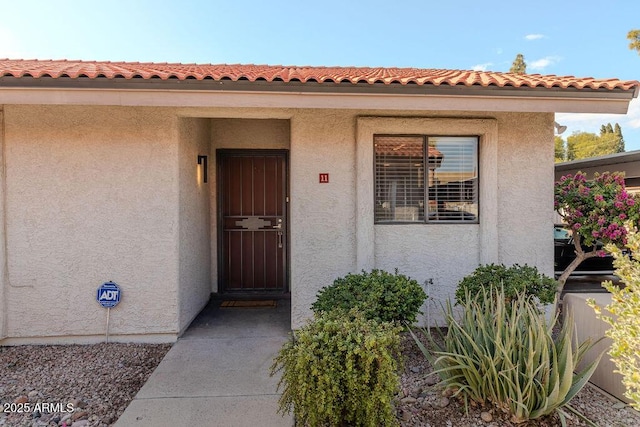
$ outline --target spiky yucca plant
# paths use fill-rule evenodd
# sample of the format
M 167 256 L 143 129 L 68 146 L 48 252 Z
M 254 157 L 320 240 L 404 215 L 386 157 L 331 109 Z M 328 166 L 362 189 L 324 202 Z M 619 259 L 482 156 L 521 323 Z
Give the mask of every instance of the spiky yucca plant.
M 508 309 L 502 290 L 496 290 L 494 295 L 485 293 L 474 298 L 468 296 L 462 306 L 464 311 L 460 318 L 455 316 L 451 304 L 447 304 L 446 313 L 447 332 L 441 347 L 426 330 L 424 335 L 429 337 L 431 350 L 412 332 L 418 346 L 434 367 L 444 387 L 455 390 L 455 394 L 483 405 L 489 403 L 509 414 L 512 423 L 519 423 L 545 416 L 557 411 L 564 426 L 566 411 L 577 412 L 567 404 L 586 383 L 597 366 L 598 358 L 581 372 L 574 375 L 575 370 L 585 353 L 595 344 L 588 341 L 577 346 L 572 342 L 573 318 L 567 316 L 557 338 L 552 337 L 552 324 L 547 324 L 544 315 L 540 313 L 531 297 L 521 294 L 512 300 Z

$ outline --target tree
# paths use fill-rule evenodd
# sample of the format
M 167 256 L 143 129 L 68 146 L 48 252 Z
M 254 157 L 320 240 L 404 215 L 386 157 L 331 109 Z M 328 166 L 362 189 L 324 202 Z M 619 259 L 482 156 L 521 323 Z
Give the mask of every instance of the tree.
M 566 154 L 565 141 L 559 136 L 555 136 L 555 161 L 556 163 L 565 161 L 566 159 Z
M 623 175 L 619 173 L 611 173 L 595 174 L 593 180 L 587 180 L 583 173 L 579 172 L 574 175 L 570 174 L 562 177 L 555 185 L 554 194 L 554 206 L 567 225 L 572 231 L 576 257 L 561 274 L 558 280 L 559 284 L 558 296 L 561 294 L 564 284 L 571 273 L 586 259 L 605 254 L 603 250 L 597 248 L 596 241 L 605 245 L 610 244 L 620 247 L 627 243 L 627 230 L 624 225 L 626 221 L 636 222 L 640 217 L 639 203 L 630 195 L 626 191 Z
M 639 29 L 635 29 L 630 31 L 627 35 L 627 39 L 630 41 L 629 45 L 629 49 L 637 51 L 640 56 L 640 31 Z
M 608 123 L 605 128 L 607 133 L 613 134 L 612 133 L 614 132 L 611 123 Z
M 623 137 L 620 125 L 616 122 L 614 129 L 614 134 L 615 134 L 618 141 L 617 153 L 618 152 L 625 152 L 625 144 L 624 137 Z
M 566 160 L 583 159 L 617 153 L 625 151 L 625 143 L 620 126 L 616 122 L 615 127 L 609 123 L 601 126 L 599 136 L 595 134 L 586 132 L 575 132 L 567 138 Z
M 567 138 L 567 146 L 571 148 L 572 155 L 573 159 L 582 159 L 616 153 L 617 147 L 618 144 L 614 134 L 605 133 L 601 136 L 592 133 L 584 132 L 575 132 Z M 567 156 L 567 160 L 569 160 L 569 153 Z
M 566 146 L 565 157 L 566 161 L 571 161 L 576 159 L 575 148 L 575 142 L 568 137 L 566 142 Z
M 600 145 L 607 147 L 614 147 L 615 153 L 624 152 L 625 150 L 625 144 L 620 125 L 617 122 L 613 127 L 610 122 L 606 125 L 602 125 L 600 131 L 600 136 L 602 141 Z
M 509 71 L 510 73 L 521 74 L 526 74 L 526 62 L 524 61 L 524 57 L 523 55 L 519 53 L 516 57 L 512 64 L 512 65 Z

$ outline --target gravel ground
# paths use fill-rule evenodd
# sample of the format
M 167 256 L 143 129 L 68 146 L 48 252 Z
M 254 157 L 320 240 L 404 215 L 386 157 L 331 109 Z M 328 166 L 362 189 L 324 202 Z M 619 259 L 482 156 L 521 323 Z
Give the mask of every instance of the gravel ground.
M 479 426 L 490 427 L 524 427 L 548 427 L 561 425 L 558 416 L 552 416 L 522 424 L 512 424 L 506 415 L 492 408 L 471 407 L 466 415 L 463 401 L 443 396 L 442 391 L 433 386 L 438 380 L 436 376 L 428 376 L 432 369 L 409 335 L 405 333 L 402 338 L 402 349 L 404 360 L 404 370 L 401 380 L 401 390 L 399 395 L 398 414 L 402 426 L 463 427 Z M 640 413 L 589 384 L 571 401 L 571 405 L 600 427 L 640 427 Z M 587 426 L 585 422 L 575 417 L 567 421 L 567 427 Z
M 104 343 L 93 345 L 30 346 L 0 347 L 0 426 L 46 426 L 101 427 L 113 424 L 119 417 L 170 348 L 170 345 L 153 345 Z

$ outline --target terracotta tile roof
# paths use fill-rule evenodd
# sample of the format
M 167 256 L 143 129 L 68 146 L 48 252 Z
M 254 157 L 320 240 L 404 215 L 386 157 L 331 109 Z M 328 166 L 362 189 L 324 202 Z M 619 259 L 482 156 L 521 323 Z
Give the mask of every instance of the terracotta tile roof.
M 632 90 L 640 88 L 640 82 L 609 79 L 580 78 L 571 76 L 528 74 L 523 75 L 494 72 L 435 69 L 397 68 L 283 66 L 251 65 L 156 63 L 122 62 L 101 62 L 58 60 L 22 60 L 0 59 L 0 78 L 6 76 L 16 77 L 53 78 L 67 77 L 73 79 L 82 77 L 92 79 L 104 78 L 109 79 L 214 80 L 284 82 L 297 82 L 338 83 L 343 82 L 376 84 L 472 86 L 488 87 L 571 88 L 581 89 Z

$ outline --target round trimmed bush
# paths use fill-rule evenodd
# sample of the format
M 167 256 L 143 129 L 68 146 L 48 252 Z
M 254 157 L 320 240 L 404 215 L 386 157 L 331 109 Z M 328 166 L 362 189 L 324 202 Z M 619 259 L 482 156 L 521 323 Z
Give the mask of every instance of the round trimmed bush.
M 336 279 L 332 285 L 323 288 L 318 292 L 316 301 L 312 305 L 312 310 L 316 313 L 337 310 L 347 311 L 355 307 L 363 313 L 366 318 L 382 322 L 414 323 L 418 313 L 427 296 L 417 281 L 398 273 L 396 269 L 395 274 L 375 269 L 368 273 L 364 271 L 360 274 L 349 274 L 345 277 Z
M 475 297 L 482 294 L 483 290 L 490 294 L 503 288 L 505 301 L 511 301 L 522 293 L 528 296 L 535 296 L 541 304 L 551 304 L 554 300 L 558 285 L 557 281 L 538 272 L 537 268 L 526 265 L 522 266 L 516 264 L 508 268 L 503 265 L 488 264 L 479 267 L 471 274 L 465 277 L 458 285 L 455 295 L 457 304 L 465 304 L 467 294 Z

